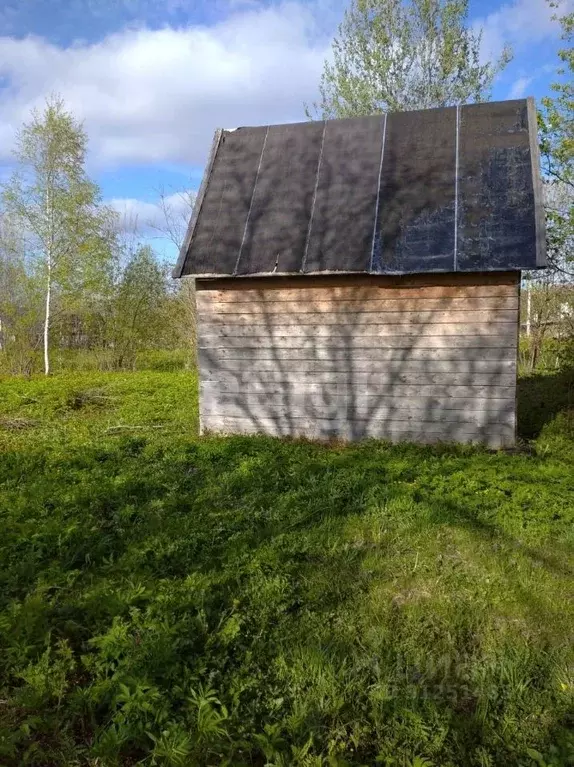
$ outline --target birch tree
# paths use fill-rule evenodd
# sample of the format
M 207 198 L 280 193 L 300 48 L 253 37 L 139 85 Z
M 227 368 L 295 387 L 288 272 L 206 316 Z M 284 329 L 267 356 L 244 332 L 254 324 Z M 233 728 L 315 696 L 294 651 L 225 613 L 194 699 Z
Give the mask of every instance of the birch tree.
M 483 62 L 480 55 L 482 32 L 468 24 L 468 0 L 352 0 L 333 43 L 333 61 L 325 63 L 319 89 L 321 98 L 311 109 L 307 108 L 307 116 L 325 119 L 367 115 L 377 113 L 440 107 L 488 99 L 495 76 L 511 59 L 511 51 L 506 47 L 500 56 L 491 62 Z
M 3 189 L 4 206 L 11 220 L 18 223 L 25 241 L 27 267 L 43 287 L 43 350 L 45 375 L 50 374 L 50 335 L 55 297 L 78 294 L 87 283 L 93 290 L 109 256 L 108 239 L 111 235 L 110 211 L 101 205 L 99 188 L 88 177 L 85 170 L 87 136 L 81 124 L 67 111 L 61 98 L 54 96 L 48 99 L 42 112 L 34 111 L 29 122 L 23 125 L 17 136 L 14 153 L 17 169 Z

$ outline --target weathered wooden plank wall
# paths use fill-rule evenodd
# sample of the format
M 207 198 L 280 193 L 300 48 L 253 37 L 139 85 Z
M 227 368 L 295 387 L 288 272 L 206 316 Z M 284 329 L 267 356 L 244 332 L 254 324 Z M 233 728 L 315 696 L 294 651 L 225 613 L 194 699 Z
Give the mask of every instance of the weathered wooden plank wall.
M 484 273 L 383 277 L 252 278 L 198 281 L 197 297 L 199 326 L 200 420 L 202 433 L 207 431 L 356 439 L 372 437 L 394 440 L 483 442 L 494 447 L 514 444 L 519 285 L 518 273 Z

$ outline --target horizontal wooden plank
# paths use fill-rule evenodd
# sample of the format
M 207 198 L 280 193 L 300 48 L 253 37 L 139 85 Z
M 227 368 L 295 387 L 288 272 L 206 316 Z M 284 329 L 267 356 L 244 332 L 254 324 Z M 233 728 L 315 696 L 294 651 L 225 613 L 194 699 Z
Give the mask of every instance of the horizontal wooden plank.
M 228 325 L 220 326 L 199 321 L 199 334 L 223 338 L 232 337 L 241 337 L 246 338 L 259 336 L 270 341 L 279 340 L 284 336 L 304 338 L 317 338 L 409 336 L 417 338 L 421 336 L 444 336 L 457 337 L 461 335 L 488 336 L 495 336 L 509 340 L 515 338 L 518 330 L 516 322 L 497 323 L 445 324 L 420 325 L 414 324 L 370 324 L 352 327 L 347 326 L 318 324 L 310 326 L 277 324 L 269 327 L 261 325 Z
M 517 297 L 517 285 L 492 285 L 444 286 L 434 285 L 422 288 L 408 287 L 404 288 L 394 287 L 390 288 L 380 287 L 339 287 L 328 290 L 321 288 L 310 288 L 303 290 L 296 288 L 285 290 L 262 289 L 252 290 L 218 290 L 196 293 L 197 306 L 201 309 L 209 310 L 209 307 L 226 303 L 252 303 L 279 302 L 304 304 L 331 301 L 358 301 L 362 302 L 395 300 L 402 299 L 415 300 L 438 299 L 466 299 Z
M 415 385 L 427 386 L 433 384 L 460 386 L 512 386 L 515 381 L 515 374 L 496 371 L 491 373 L 460 373 L 455 371 L 434 373 L 422 372 L 398 373 L 371 371 L 358 371 L 350 369 L 331 371 L 282 370 L 250 371 L 245 367 L 235 371 L 221 368 L 201 368 L 201 381 L 236 381 L 241 384 L 251 384 L 256 381 L 262 383 L 284 383 L 288 384 L 303 383 L 337 384 L 375 389 L 380 386 Z
M 517 285 L 520 279 L 520 272 L 508 271 L 509 272 L 443 273 L 432 273 L 405 275 L 381 275 L 347 274 L 249 277 L 231 278 L 196 278 L 197 291 L 218 290 L 233 292 L 240 292 L 245 290 L 262 289 L 282 290 L 289 289 L 306 290 L 318 287 L 322 289 L 343 287 L 347 289 L 354 287 L 408 287 L 441 286 Z
M 481 374 L 498 375 L 502 373 L 515 374 L 516 365 L 513 359 L 500 360 L 470 359 L 443 361 L 432 359 L 418 359 L 389 360 L 368 358 L 358 359 L 353 355 L 343 355 L 338 359 L 304 359 L 294 360 L 277 354 L 270 358 L 258 358 L 248 357 L 231 359 L 227 357 L 221 357 L 213 350 L 199 349 L 199 362 L 202 374 L 217 371 L 241 372 L 256 375 L 262 372 L 279 372 L 283 370 L 295 370 L 306 373 L 336 372 L 352 374 L 362 372 L 374 372 L 387 375 L 433 374 Z
M 198 292 L 200 365 L 200 418 L 203 429 L 248 433 L 259 431 L 271 434 L 322 438 L 332 436 L 353 439 L 371 436 L 404 441 L 484 441 L 494 446 L 514 443 L 518 290 L 518 274 L 488 275 L 419 275 L 413 278 L 354 281 L 341 276 L 329 280 L 261 280 L 213 282 L 214 290 Z
M 263 433 L 274 436 L 306 437 L 313 439 L 339 438 L 353 440 L 372 438 L 394 441 L 409 441 L 426 443 L 447 442 L 482 442 L 494 447 L 514 444 L 514 427 L 507 425 L 476 427 L 471 425 L 455 423 L 431 424 L 421 423 L 417 426 L 407 423 L 371 420 L 350 422 L 324 419 L 311 422 L 307 419 L 287 419 L 283 421 L 268 417 L 252 418 L 235 418 L 218 415 L 201 418 L 201 433 L 212 431 L 223 433 L 237 433 L 248 434 Z
M 398 350 L 431 349 L 472 349 L 497 348 L 501 349 L 516 348 L 517 338 L 517 327 L 507 335 L 476 335 L 471 332 L 465 334 L 459 333 L 453 336 L 443 335 L 432 336 L 421 333 L 409 335 L 384 336 L 374 337 L 370 335 L 355 334 L 343 336 L 335 334 L 329 337 L 317 337 L 312 334 L 304 336 L 295 333 L 276 335 L 270 340 L 269 334 L 241 334 L 237 336 L 225 335 L 221 333 L 206 333 L 199 328 L 199 348 L 225 347 L 229 349 L 242 348 L 248 345 L 257 346 L 261 348 L 315 350 L 325 348 L 344 350 L 350 352 L 361 349 L 393 349 Z
M 306 344 L 303 348 L 297 348 L 281 346 L 252 346 L 247 338 L 244 345 L 235 344 L 230 347 L 221 345 L 207 346 L 200 341 L 199 352 L 200 364 L 207 364 L 211 361 L 238 360 L 252 361 L 256 363 L 267 361 L 287 362 L 291 360 L 302 361 L 326 361 L 334 363 L 351 359 L 354 363 L 367 362 L 386 362 L 390 364 L 416 365 L 418 361 L 439 364 L 453 362 L 475 366 L 478 371 L 483 364 L 488 371 L 491 363 L 504 362 L 513 367 L 516 363 L 516 350 L 511 344 L 500 347 L 463 347 L 453 348 L 450 342 L 446 348 L 406 348 L 354 347 Z
M 238 314 L 259 315 L 327 313 L 345 314 L 411 312 L 472 311 L 503 310 L 518 311 L 518 298 L 516 294 L 499 296 L 434 298 L 423 295 L 418 298 L 400 298 L 396 297 L 359 299 L 331 299 L 327 295 L 315 301 L 305 300 L 283 300 L 280 294 L 275 301 L 245 301 L 237 302 L 213 300 L 211 294 L 201 294 L 198 298 L 198 304 L 204 317 L 209 320 L 214 315 L 234 315 Z
M 320 406 L 325 405 L 337 407 L 349 406 L 358 409 L 362 409 L 370 413 L 376 406 L 390 411 L 395 409 L 413 412 L 420 410 L 431 413 L 447 413 L 452 410 L 470 414 L 484 412 L 501 414 L 515 411 L 515 398 L 483 398 L 475 396 L 458 397 L 416 396 L 397 398 L 392 395 L 364 392 L 354 392 L 350 395 L 338 394 L 322 387 L 310 392 L 303 388 L 294 388 L 288 391 L 247 391 L 226 392 L 211 384 L 201 389 L 201 406 L 211 407 L 216 403 L 244 403 L 255 406 L 268 404 L 274 407 L 278 404 L 285 408 L 286 402 L 295 407 Z
M 241 380 L 241 376 L 220 377 L 216 380 L 201 380 L 200 385 L 200 393 L 214 392 L 231 393 L 253 393 L 284 394 L 287 398 L 297 391 L 308 394 L 321 392 L 326 396 L 354 396 L 356 383 L 343 381 L 328 383 L 321 383 L 298 380 L 276 382 L 253 380 Z M 375 387 L 363 386 L 360 395 L 373 396 L 390 396 L 398 398 L 417 397 L 478 398 L 515 399 L 515 385 L 472 385 L 430 384 L 425 385 L 401 384 L 379 384 Z
M 423 408 L 418 400 L 412 405 L 410 400 L 400 402 L 380 397 L 359 397 L 351 399 L 342 397 L 324 398 L 320 394 L 313 397 L 298 396 L 286 398 L 281 396 L 270 397 L 264 394 L 217 394 L 210 393 L 201 399 L 201 412 L 203 416 L 218 415 L 236 417 L 288 419 L 293 418 L 321 419 L 352 420 L 407 421 L 415 424 L 452 422 L 469 424 L 476 426 L 503 424 L 512 426 L 515 422 L 514 403 L 510 400 L 484 400 L 486 406 L 478 407 L 473 403 L 473 408 L 445 408 L 442 402 Z
M 232 328 L 239 326 L 246 326 L 256 328 L 269 328 L 293 326 L 335 326 L 352 330 L 368 325 L 413 327 L 443 325 L 451 325 L 451 332 L 456 332 L 456 326 L 468 324 L 484 325 L 489 324 L 518 323 L 517 311 L 499 310 L 489 311 L 444 311 L 378 312 L 374 313 L 366 312 L 355 313 L 347 312 L 340 314 L 335 312 L 305 313 L 258 314 L 248 313 L 202 315 L 199 321 L 203 327 Z

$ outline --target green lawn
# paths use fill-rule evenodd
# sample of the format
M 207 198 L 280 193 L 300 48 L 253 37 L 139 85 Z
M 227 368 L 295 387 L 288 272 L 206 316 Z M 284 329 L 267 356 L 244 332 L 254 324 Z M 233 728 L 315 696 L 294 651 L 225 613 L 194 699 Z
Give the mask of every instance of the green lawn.
M 78 374 L 46 380 L 0 379 L 0 765 L 279 765 L 521 766 L 574 764 L 574 560 L 574 376 L 565 373 L 522 381 L 519 405 L 523 449 L 511 454 L 471 448 L 395 446 L 372 442 L 350 447 L 258 438 L 197 438 L 196 384 L 190 373 Z

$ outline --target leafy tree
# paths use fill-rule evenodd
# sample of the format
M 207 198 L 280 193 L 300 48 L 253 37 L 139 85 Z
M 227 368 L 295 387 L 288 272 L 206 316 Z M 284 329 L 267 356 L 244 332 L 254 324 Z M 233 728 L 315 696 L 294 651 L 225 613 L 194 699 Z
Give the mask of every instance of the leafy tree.
M 549 268 L 540 272 L 531 272 L 526 275 L 526 312 L 529 338 L 527 366 L 530 371 L 534 369 L 541 355 L 545 340 L 552 333 L 559 333 L 561 338 L 574 338 L 574 326 L 571 311 L 572 294 L 567 292 L 567 285 L 572 283 L 574 276 L 574 86 L 572 77 L 574 73 L 574 51 L 572 47 L 574 32 L 574 12 L 561 16 L 562 38 L 567 45 L 559 51 L 560 65 L 557 72 L 559 78 L 551 87 L 552 94 L 543 98 L 538 118 L 545 201 L 547 245 Z M 565 353 L 569 353 L 570 345 L 564 345 Z M 558 7 L 553 1 L 551 6 Z
M 0 217 L 0 369 L 13 373 L 32 373 L 36 351 L 41 337 L 41 323 L 39 319 L 41 313 L 42 297 L 37 285 L 26 269 L 24 245 L 18 227 L 4 213 Z
M 558 70 L 559 80 L 551 86 L 553 94 L 542 99 L 542 110 L 539 115 L 539 125 L 541 138 L 540 147 L 546 186 L 546 204 L 549 259 L 552 267 L 571 278 L 574 274 L 574 50 L 572 43 L 574 36 L 574 11 L 561 17 L 562 38 L 566 44 L 559 52 L 561 65 Z
M 482 64 L 479 55 L 482 33 L 468 27 L 468 0 L 384 0 L 352 0 L 333 44 L 333 63 L 326 62 L 320 85 L 321 100 L 313 107 L 318 116 L 324 119 L 365 115 L 380 112 L 438 107 L 488 99 L 494 77 L 510 61 L 511 53 L 507 47 L 498 59 L 491 63 Z
M 54 96 L 48 99 L 43 113 L 33 111 L 31 120 L 23 126 L 18 135 L 14 154 L 19 167 L 3 190 L 4 205 L 9 218 L 18 224 L 25 239 L 27 267 L 44 288 L 43 329 L 44 371 L 50 373 L 50 334 L 54 297 L 70 296 L 77 298 L 84 289 L 95 290 L 110 256 L 111 212 L 101 206 L 99 189 L 88 177 L 85 170 L 87 138 L 83 128 L 66 109 L 61 98 Z
M 112 326 L 112 341 L 115 352 L 116 366 L 120 368 L 127 367 L 135 368 L 137 351 L 167 345 L 170 333 L 170 315 L 166 268 L 159 263 L 150 245 L 140 245 L 129 257 L 117 286 Z

